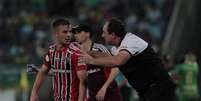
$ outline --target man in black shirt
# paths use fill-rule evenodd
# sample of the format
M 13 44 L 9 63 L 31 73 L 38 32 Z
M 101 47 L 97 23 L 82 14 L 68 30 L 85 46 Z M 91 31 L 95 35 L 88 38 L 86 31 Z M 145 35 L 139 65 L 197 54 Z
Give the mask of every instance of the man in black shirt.
M 82 58 L 80 58 L 80 61 L 83 61 L 88 64 L 107 66 L 118 66 L 121 71 L 128 80 L 128 81 L 133 88 L 137 91 L 140 98 L 140 101 L 173 101 L 174 97 L 174 91 L 175 85 L 172 81 L 168 73 L 164 68 L 161 61 L 158 57 L 157 55 L 148 43 L 134 34 L 130 33 L 127 33 L 124 26 L 120 20 L 118 19 L 113 18 L 108 21 L 104 24 L 102 36 L 107 44 L 115 45 L 117 49 L 115 53 L 114 51 L 114 56 L 96 57 L 94 57 L 90 56 L 86 51 L 85 53 L 82 49 Z

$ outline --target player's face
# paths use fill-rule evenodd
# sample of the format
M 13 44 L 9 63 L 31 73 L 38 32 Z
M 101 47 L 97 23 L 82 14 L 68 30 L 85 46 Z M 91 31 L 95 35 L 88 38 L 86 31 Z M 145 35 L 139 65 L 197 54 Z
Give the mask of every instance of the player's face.
M 106 22 L 103 27 L 103 31 L 102 36 L 104 39 L 106 44 L 112 44 L 112 36 L 113 35 L 109 34 L 108 29 L 108 24 L 110 23 Z
M 61 45 L 69 44 L 71 40 L 71 27 L 67 25 L 59 25 L 56 29 L 56 34 L 55 32 L 58 43 L 63 44 Z
M 77 42 L 82 43 L 86 42 L 89 38 L 89 36 L 88 32 L 82 31 L 80 32 L 76 32 L 74 35 Z

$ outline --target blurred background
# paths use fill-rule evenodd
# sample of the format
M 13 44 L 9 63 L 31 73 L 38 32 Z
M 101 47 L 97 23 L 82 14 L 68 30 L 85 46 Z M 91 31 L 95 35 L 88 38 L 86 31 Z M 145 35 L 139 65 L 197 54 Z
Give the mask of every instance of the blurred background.
M 52 43 L 52 39 L 50 27 L 51 20 L 56 17 L 65 17 L 69 19 L 72 24 L 83 23 L 89 23 L 92 27 L 93 31 L 95 32 L 93 37 L 94 41 L 103 43 L 101 36 L 102 30 L 101 28 L 104 21 L 112 17 L 117 17 L 124 21 L 126 26 L 127 31 L 132 32 L 150 43 L 161 57 L 165 67 L 178 85 L 177 86 L 179 89 L 180 85 L 178 77 L 181 76 L 186 76 L 186 74 L 180 74 L 178 69 L 181 64 L 197 64 L 192 66 L 186 66 L 190 68 L 195 66 L 197 68 L 194 76 L 190 75 L 195 81 L 197 94 L 192 96 L 200 97 L 201 85 L 201 76 L 200 72 L 201 56 L 201 18 L 200 7 L 201 1 L 199 0 L 0 0 L 0 101 L 28 101 L 33 84 L 35 79 L 35 75 L 26 74 L 26 64 L 35 64 L 39 66 L 42 64 L 42 59 L 44 54 L 47 50 L 49 45 Z M 117 78 L 117 81 L 121 90 L 122 96 L 126 96 L 125 101 L 139 101 L 135 91 L 126 83 L 126 81 L 120 73 Z M 47 77 L 40 92 L 40 97 L 41 101 L 52 101 L 52 93 L 51 78 Z M 176 89 L 174 94 L 179 95 L 180 92 Z M 179 96 L 175 97 L 179 101 Z M 195 100 L 184 100 L 187 101 L 193 101 Z M 191 54 L 189 59 L 188 54 Z

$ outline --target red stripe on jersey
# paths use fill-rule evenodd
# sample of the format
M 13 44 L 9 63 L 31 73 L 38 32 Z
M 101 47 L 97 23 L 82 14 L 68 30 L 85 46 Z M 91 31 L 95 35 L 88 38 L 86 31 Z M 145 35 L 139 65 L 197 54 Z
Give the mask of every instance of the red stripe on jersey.
M 108 67 L 104 67 L 104 71 L 106 79 L 108 78 L 111 72 L 111 68 Z
M 58 88 L 59 82 L 59 73 L 57 72 L 55 73 L 54 82 L 54 96 L 55 96 L 57 100 L 56 101 L 60 99 L 58 98 L 59 96 L 59 86 Z M 59 66 L 59 60 L 58 62 L 59 57 L 59 53 L 57 50 L 56 52 L 55 55 L 56 53 L 54 60 L 55 65 L 54 65 L 56 70 L 60 68 L 58 68 Z
M 63 80 L 62 87 L 62 96 L 64 97 L 63 100 L 66 101 L 66 96 L 67 82 L 66 84 L 67 80 L 66 73 L 62 73 L 62 82 Z M 65 51 L 63 52 L 62 53 L 62 70 L 65 70 L 66 69 L 66 65 L 65 64 L 68 60 L 66 59 L 67 55 L 67 52 Z
M 75 53 L 73 54 L 71 54 L 71 59 L 72 69 L 71 67 L 72 71 L 72 74 L 70 74 L 75 76 L 72 76 L 71 92 L 71 101 L 78 101 L 75 99 L 78 99 L 78 96 L 79 92 L 78 94 L 79 90 L 79 80 L 77 76 L 76 65 L 77 67 L 76 63 L 77 65 L 77 58 Z

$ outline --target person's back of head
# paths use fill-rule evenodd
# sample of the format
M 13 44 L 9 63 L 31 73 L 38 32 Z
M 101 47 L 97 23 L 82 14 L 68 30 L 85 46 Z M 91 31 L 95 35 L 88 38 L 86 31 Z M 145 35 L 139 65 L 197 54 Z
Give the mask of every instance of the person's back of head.
M 109 23 L 108 26 L 108 32 L 111 33 L 115 33 L 116 36 L 120 37 L 124 37 L 126 33 L 125 26 L 123 22 L 119 19 L 115 18 L 111 18 L 108 22 Z
M 196 62 L 196 58 L 195 54 L 194 54 L 191 52 L 190 52 L 186 54 L 184 58 L 185 58 L 185 63 L 196 63 L 197 61 Z
M 89 34 L 90 40 L 93 36 L 92 37 L 93 32 L 91 26 L 88 24 L 80 24 L 78 25 L 73 27 L 72 29 L 72 33 L 76 34 L 77 33 L 81 32 L 82 31 L 90 33 Z

